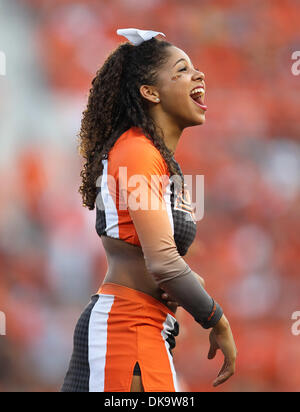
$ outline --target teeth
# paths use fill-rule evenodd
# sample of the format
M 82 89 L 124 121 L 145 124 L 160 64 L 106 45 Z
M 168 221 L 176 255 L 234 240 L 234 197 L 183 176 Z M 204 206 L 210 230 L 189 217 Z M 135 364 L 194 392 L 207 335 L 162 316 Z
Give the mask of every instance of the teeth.
M 190 95 L 196 94 L 197 93 L 201 93 L 201 95 L 204 95 L 205 91 L 204 88 L 201 87 L 201 88 L 194 89 L 191 93 Z

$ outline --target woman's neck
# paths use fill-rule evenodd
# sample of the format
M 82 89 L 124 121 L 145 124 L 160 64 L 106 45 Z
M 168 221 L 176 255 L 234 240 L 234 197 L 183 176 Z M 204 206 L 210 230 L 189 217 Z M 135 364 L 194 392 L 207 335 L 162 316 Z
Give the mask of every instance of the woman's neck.
M 163 134 L 163 138 L 165 143 L 167 147 L 171 152 L 174 155 L 178 143 L 183 130 L 179 125 L 175 123 L 173 119 L 172 119 L 162 111 L 160 111 L 155 113 L 154 111 L 151 115 L 158 130 L 162 130 Z

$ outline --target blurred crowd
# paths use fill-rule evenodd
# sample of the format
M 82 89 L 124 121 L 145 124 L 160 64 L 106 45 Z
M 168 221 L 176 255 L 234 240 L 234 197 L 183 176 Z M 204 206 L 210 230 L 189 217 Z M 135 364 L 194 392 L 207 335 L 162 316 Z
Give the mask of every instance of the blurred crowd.
M 102 243 L 95 230 L 95 212 L 84 209 L 79 192 L 81 161 L 77 152 L 77 134 L 92 78 L 111 50 L 124 40 L 116 35 L 117 28 L 135 27 L 165 32 L 168 40 L 184 50 L 206 76 L 208 108 L 205 125 L 185 130 L 175 155 L 185 175 L 205 175 L 205 210 L 203 219 L 197 223 L 197 237 L 186 257 L 188 264 L 206 280 L 207 289 L 222 306 L 231 323 L 239 352 L 236 376 L 217 391 L 300 391 L 300 338 L 291 333 L 292 313 L 300 309 L 300 148 L 299 93 L 300 77 L 291 73 L 293 50 L 300 50 L 299 16 L 300 4 L 298 0 L 257 0 L 249 1 L 227 0 L 76 0 L 1 0 L 0 49 L 7 55 L 7 75 L 0 77 L 0 129 L 1 143 L 0 166 L 0 309 L 6 316 L 6 336 L 0 336 L 0 391 L 59 391 L 72 351 L 72 335 L 77 318 L 104 278 L 107 266 Z M 182 391 L 213 391 L 211 384 L 221 366 L 222 356 L 208 362 L 208 332 L 199 327 L 188 314 L 178 309 L 180 332 L 173 357 Z

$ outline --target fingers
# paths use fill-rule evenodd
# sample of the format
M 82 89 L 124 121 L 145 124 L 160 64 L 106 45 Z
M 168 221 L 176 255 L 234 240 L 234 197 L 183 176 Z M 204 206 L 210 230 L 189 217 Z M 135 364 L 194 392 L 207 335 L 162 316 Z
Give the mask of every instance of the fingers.
M 172 301 L 168 301 L 167 303 L 167 307 L 168 306 L 171 308 L 177 308 L 178 306 L 178 304 L 177 303 Z
M 214 359 L 214 358 L 219 347 L 218 343 L 216 341 L 214 332 L 212 331 L 210 334 L 209 338 L 210 344 L 210 348 L 208 354 L 208 359 Z
M 208 354 L 208 359 L 214 359 L 215 356 L 218 348 L 216 346 L 212 344 L 210 347 Z
M 227 381 L 230 377 L 234 375 L 234 371 L 230 369 L 227 369 L 217 377 L 213 383 L 213 386 L 216 387 L 222 384 Z
M 234 375 L 235 370 L 235 366 L 234 363 L 229 363 L 229 362 L 225 360 L 223 365 L 218 375 L 218 376 L 213 383 L 213 386 L 216 387 L 222 384 L 227 381 L 230 377 Z
M 168 300 L 166 304 L 168 305 L 166 306 L 173 307 L 177 308 L 179 305 L 175 300 L 171 300 L 172 298 L 166 293 L 164 293 L 161 295 L 164 300 Z
M 164 300 L 168 300 L 173 302 L 171 297 L 166 293 L 164 293 L 161 295 Z
M 172 305 L 176 304 L 176 302 L 172 301 L 167 293 L 163 293 L 162 296 L 162 297 L 164 300 L 168 300 L 166 304 L 169 306 Z

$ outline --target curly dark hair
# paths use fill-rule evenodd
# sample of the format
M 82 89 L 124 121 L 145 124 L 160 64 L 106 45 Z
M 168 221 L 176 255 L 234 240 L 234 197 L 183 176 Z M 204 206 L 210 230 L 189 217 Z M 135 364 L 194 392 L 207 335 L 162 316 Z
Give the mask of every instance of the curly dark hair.
M 137 47 L 127 42 L 120 45 L 110 54 L 92 81 L 92 86 L 89 91 L 87 106 L 83 113 L 79 135 L 79 143 L 78 150 L 85 160 L 83 167 L 80 173 L 82 184 L 78 190 L 83 200 L 83 206 L 93 210 L 97 193 L 96 183 L 97 179 L 102 173 L 103 168 L 102 159 L 107 159 L 110 150 L 121 134 L 133 126 L 140 127 L 147 138 L 151 140 L 165 160 L 171 176 L 179 173 L 178 166 L 171 152 L 165 144 L 162 130 L 157 127 L 148 113 L 147 101 L 141 95 L 139 89 L 142 84 L 156 85 L 158 69 L 166 62 L 168 55 L 167 50 L 172 44 L 166 41 L 153 38 L 144 42 Z

